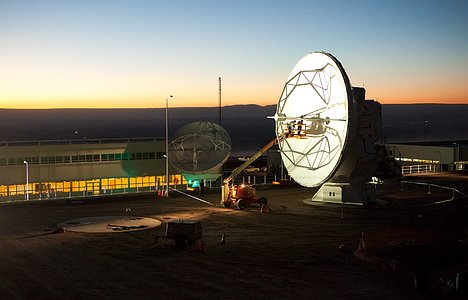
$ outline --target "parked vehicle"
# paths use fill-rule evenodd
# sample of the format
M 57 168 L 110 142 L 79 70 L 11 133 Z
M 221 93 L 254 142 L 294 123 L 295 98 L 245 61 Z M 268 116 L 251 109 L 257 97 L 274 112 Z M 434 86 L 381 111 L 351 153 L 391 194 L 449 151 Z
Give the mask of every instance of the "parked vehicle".
M 260 168 L 252 166 L 248 166 L 248 168 L 247 166 L 243 172 L 248 173 L 252 173 L 259 172 L 260 170 Z
M 261 171 L 259 167 L 255 167 L 250 165 L 252 163 L 267 151 L 274 145 L 278 144 L 277 138 L 274 138 L 258 152 L 241 165 L 232 171 L 231 175 L 223 180 L 221 205 L 225 207 L 230 207 L 234 206 L 238 209 L 242 209 L 251 204 L 256 203 L 262 206 L 267 206 L 267 198 L 257 196 L 256 191 L 252 186 L 246 185 L 242 185 L 238 187 L 234 185 L 230 186 L 230 184 L 236 176 L 242 172 L 252 173 Z
M 222 201 L 222 205 L 225 207 L 234 207 L 240 210 L 242 210 L 246 207 L 252 204 L 257 204 L 261 206 L 267 206 L 267 200 L 265 197 L 261 197 L 257 196 L 256 191 L 252 186 L 243 184 L 239 186 L 233 186 L 229 191 L 228 195 L 227 200 Z

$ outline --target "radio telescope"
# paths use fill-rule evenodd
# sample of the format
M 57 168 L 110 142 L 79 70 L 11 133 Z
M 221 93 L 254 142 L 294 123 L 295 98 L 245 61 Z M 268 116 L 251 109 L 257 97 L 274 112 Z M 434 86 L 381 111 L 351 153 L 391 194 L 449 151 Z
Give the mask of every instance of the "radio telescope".
M 231 140 L 228 133 L 220 126 L 214 123 L 202 121 L 204 122 L 196 122 L 188 124 L 179 129 L 172 137 L 169 146 L 169 160 L 174 167 L 183 174 L 186 179 L 218 179 L 221 175 L 221 167 L 228 158 L 231 151 Z
M 291 71 L 277 106 L 275 117 L 276 133 L 283 162 L 291 177 L 300 184 L 307 187 L 320 187 L 319 191 L 313 196 L 312 201 L 366 204 L 373 201 L 374 197 L 371 188 L 367 185 L 377 165 L 377 155 L 375 149 L 375 142 L 380 132 L 381 122 L 381 111 L 380 104 L 371 100 L 365 100 L 365 89 L 352 87 L 344 69 L 339 61 L 329 53 L 315 52 L 303 57 Z

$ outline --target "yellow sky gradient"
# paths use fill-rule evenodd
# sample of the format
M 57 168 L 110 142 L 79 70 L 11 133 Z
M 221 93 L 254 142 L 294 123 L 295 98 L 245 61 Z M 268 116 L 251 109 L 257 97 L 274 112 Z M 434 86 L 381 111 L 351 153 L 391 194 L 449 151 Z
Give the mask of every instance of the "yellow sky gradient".
M 133 82 L 119 78 L 105 81 L 99 80 L 93 76 L 77 81 L 66 81 L 66 78 L 56 78 L 49 80 L 37 78 L 28 82 L 3 82 L 0 92 L 0 108 L 15 109 L 84 108 L 156 108 L 165 106 L 165 98 L 170 95 L 174 96 L 170 101 L 170 107 L 212 107 L 218 105 L 218 92 L 217 77 L 210 82 L 196 81 L 189 83 L 172 84 L 167 93 L 161 93 L 162 89 L 148 80 L 144 81 Z M 445 89 L 437 86 L 402 84 L 395 83 L 391 85 L 377 84 L 371 86 L 364 84 L 367 92 L 366 98 L 376 100 L 383 104 L 443 103 L 448 104 L 468 104 L 468 100 L 465 96 L 468 92 L 467 85 L 460 85 Z M 245 104 L 270 105 L 276 104 L 283 88 L 283 84 L 279 79 L 274 82 L 257 82 L 249 84 L 237 80 L 233 82 L 223 81 L 222 90 L 222 106 Z M 164 81 L 161 85 L 171 85 Z
M 200 66 L 193 68 L 176 67 L 172 68 L 133 67 L 109 64 L 93 65 L 89 63 L 63 63 L 58 59 L 48 57 L 47 60 L 28 59 L 11 61 L 4 64 L 0 73 L 0 108 L 23 109 L 74 108 L 159 108 L 165 106 L 165 98 L 170 95 L 174 96 L 170 102 L 170 107 L 212 107 L 218 105 L 218 77 L 222 76 L 222 105 L 250 104 L 265 105 L 276 104 L 281 94 L 287 74 L 293 66 L 285 66 L 283 72 L 267 73 L 260 69 L 253 69 L 244 73 L 228 70 L 221 75 Z M 424 76 L 403 77 L 397 72 L 389 72 L 383 69 L 375 73 L 360 71 L 350 67 L 347 71 L 353 85 L 366 87 L 367 99 L 375 99 L 383 104 L 443 103 L 450 104 L 468 104 L 468 79 L 462 70 L 452 76 L 442 76 L 436 71 L 426 72 Z

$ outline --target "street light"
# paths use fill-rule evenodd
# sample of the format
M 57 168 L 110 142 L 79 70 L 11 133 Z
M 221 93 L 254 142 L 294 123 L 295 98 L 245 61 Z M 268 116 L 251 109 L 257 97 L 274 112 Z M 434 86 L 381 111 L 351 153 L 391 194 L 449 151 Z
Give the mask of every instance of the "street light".
M 460 160 L 460 144 L 456 142 L 453 142 L 454 147 L 456 144 L 456 148 L 454 150 L 454 162 L 453 164 L 456 171 L 458 169 L 458 165 Z
M 29 165 L 27 161 L 25 160 L 22 162 L 25 164 L 26 168 L 26 185 L 25 192 L 26 200 L 29 200 Z
M 168 98 L 172 98 L 174 96 L 170 95 L 169 97 L 166 97 L 166 101 L 165 120 L 165 127 L 166 145 L 165 143 L 166 149 L 166 191 L 165 196 L 168 197 L 169 195 L 169 164 L 168 145 Z
M 434 153 L 438 153 L 439 157 L 439 171 L 442 171 L 442 158 L 441 151 L 434 151 Z

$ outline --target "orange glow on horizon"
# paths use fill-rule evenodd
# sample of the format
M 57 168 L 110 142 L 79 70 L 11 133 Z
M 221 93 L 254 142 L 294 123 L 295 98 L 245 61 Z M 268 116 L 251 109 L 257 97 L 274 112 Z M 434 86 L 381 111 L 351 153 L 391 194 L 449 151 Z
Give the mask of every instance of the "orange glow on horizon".
M 169 102 L 169 107 L 218 107 L 219 99 L 217 85 L 210 86 L 210 90 L 204 89 L 192 83 L 187 86 L 177 86 L 166 88 L 169 92 L 165 94 L 160 93 L 161 88 L 156 93 L 152 86 L 148 84 L 132 89 L 126 89 L 120 85 L 113 89 L 107 86 L 88 86 L 85 90 L 72 86 L 57 88 L 34 85 L 27 89 L 21 88 L 17 85 L 0 91 L 0 108 L 15 109 L 43 109 L 66 108 L 165 108 L 165 100 L 169 95 L 173 95 Z M 222 106 L 241 105 L 245 104 L 270 105 L 275 104 L 282 88 L 273 88 L 268 82 L 257 85 L 253 84 L 247 85 L 242 83 L 242 89 L 227 83 L 222 88 Z M 275 85 L 281 86 L 281 83 Z
M 382 104 L 468 104 L 468 100 L 464 99 L 456 99 L 440 101 L 440 100 L 432 100 L 423 99 L 425 100 L 419 99 L 411 99 L 391 100 L 381 100 L 377 99 L 378 102 Z
M 13 98 L 9 101 L 0 99 L 0 109 L 34 109 L 87 108 L 93 109 L 106 108 L 165 108 L 165 96 L 145 97 L 116 97 L 110 98 L 86 98 L 80 99 L 72 97 L 65 97 L 61 99 L 33 99 L 35 100 Z M 199 97 L 190 98 L 185 95 L 177 96 L 174 92 L 174 97 L 169 100 L 169 108 L 184 107 L 215 107 L 219 105 L 219 100 L 217 96 L 206 97 L 202 95 Z M 255 102 L 248 99 L 246 97 L 237 99 L 224 97 L 222 99 L 222 106 L 254 104 L 262 106 L 277 104 L 276 101 L 265 98 L 255 97 Z
M 27 89 L 23 89 L 18 86 L 8 86 L 4 89 L 0 89 L 0 108 L 9 109 L 43 109 L 68 108 L 165 108 L 165 97 L 173 95 L 169 102 L 169 107 L 214 107 L 218 106 L 219 97 L 216 82 L 212 82 L 209 90 L 194 85 L 184 86 L 175 86 L 167 88 L 170 93 L 164 94 L 148 85 L 144 85 L 133 89 L 126 89 L 121 86 L 114 89 L 104 86 L 95 85 L 84 89 L 79 89 L 75 86 L 54 89 L 34 85 Z M 366 99 L 373 99 L 383 104 L 420 104 L 424 103 L 447 104 L 468 104 L 468 87 L 460 84 L 453 88 L 434 87 L 426 88 L 422 84 L 413 86 L 409 84 L 404 86 L 395 84 L 398 88 L 392 88 L 392 84 L 378 84 L 366 86 Z M 276 105 L 282 90 L 283 83 L 277 80 L 251 83 L 247 84 L 238 81 L 234 83 L 227 81 L 222 88 L 222 106 L 255 104 L 261 106 Z M 203 86 L 210 85 L 205 82 Z
M 103 98 L 97 99 L 85 99 L 65 98 L 62 100 L 49 100 L 41 99 L 37 100 L 15 99 L 11 101 L 0 100 L 0 109 L 58 109 L 62 108 L 77 109 L 83 108 L 96 109 L 125 108 L 165 108 L 165 97 L 158 97 L 131 98 L 123 97 L 115 97 L 111 99 Z M 437 97 L 426 98 L 414 97 L 399 98 L 397 97 L 373 97 L 370 93 L 365 98 L 375 100 L 382 104 L 468 104 L 468 99 L 464 97 L 455 97 L 442 99 Z M 214 107 L 218 106 L 218 98 L 213 96 L 207 100 L 201 101 L 197 99 L 191 99 L 174 96 L 169 103 L 169 108 L 192 107 Z M 232 98 L 222 99 L 222 106 L 244 105 L 253 104 L 261 106 L 276 105 L 278 100 L 257 97 L 254 102 L 246 97 L 239 99 Z M 200 98 L 207 99 L 205 96 Z

